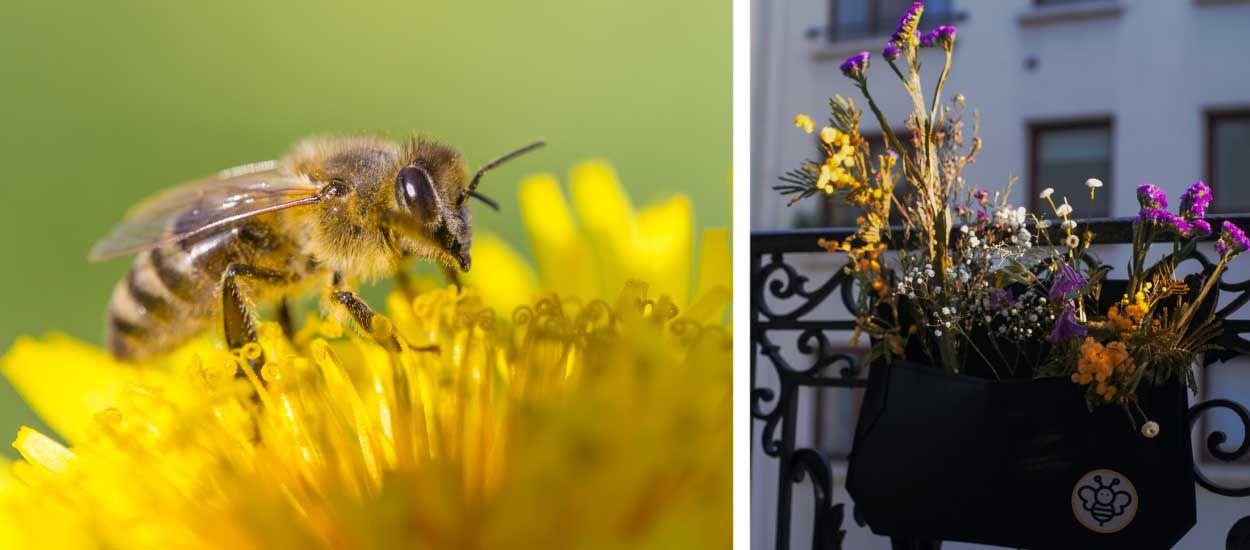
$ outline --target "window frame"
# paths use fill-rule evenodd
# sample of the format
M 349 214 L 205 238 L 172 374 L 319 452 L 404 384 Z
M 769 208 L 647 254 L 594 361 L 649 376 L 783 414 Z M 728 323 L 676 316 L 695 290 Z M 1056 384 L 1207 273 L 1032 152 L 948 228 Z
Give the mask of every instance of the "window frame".
M 1057 2 L 1054 0 L 1031 0 L 1031 5 L 1036 8 L 1047 8 L 1069 6 L 1101 1 L 1105 3 L 1106 0 L 1061 0 Z
M 1056 119 L 1032 120 L 1027 122 L 1028 142 L 1027 146 L 1028 178 L 1026 189 L 1028 193 L 1027 204 L 1030 211 L 1042 218 L 1049 217 L 1039 214 L 1049 205 L 1042 202 L 1038 195 L 1040 191 L 1038 178 L 1039 168 L 1038 156 L 1039 150 L 1040 134 L 1047 131 L 1064 130 L 1073 130 L 1105 127 L 1108 132 L 1108 176 L 1104 184 L 1104 189 L 1101 195 L 1107 203 L 1108 217 L 1115 217 L 1114 193 L 1110 191 L 1114 186 L 1116 168 L 1115 155 L 1116 138 L 1114 117 L 1108 114 Z
M 894 30 L 894 19 L 881 17 L 881 3 L 885 0 L 864 0 L 868 3 L 867 18 L 861 32 L 847 37 L 840 36 L 838 21 L 838 15 L 839 5 L 842 0 L 827 0 L 828 12 L 826 23 L 826 41 L 832 43 L 866 39 L 890 35 Z M 927 27 L 931 25 L 947 25 L 957 23 L 964 19 L 964 13 L 957 10 L 955 5 L 958 0 L 944 0 L 948 3 L 945 10 L 931 13 L 927 11 L 922 19 L 922 23 Z M 902 13 L 894 15 L 901 17 Z
M 1206 109 L 1204 113 L 1204 128 L 1203 180 L 1212 190 L 1212 195 L 1219 197 L 1219 183 L 1215 178 L 1214 172 L 1215 166 L 1215 129 L 1217 122 L 1223 119 L 1244 119 L 1250 122 L 1250 104 L 1237 106 Z M 1238 211 L 1221 208 L 1217 200 L 1213 202 L 1208 212 L 1222 214 L 1235 213 Z

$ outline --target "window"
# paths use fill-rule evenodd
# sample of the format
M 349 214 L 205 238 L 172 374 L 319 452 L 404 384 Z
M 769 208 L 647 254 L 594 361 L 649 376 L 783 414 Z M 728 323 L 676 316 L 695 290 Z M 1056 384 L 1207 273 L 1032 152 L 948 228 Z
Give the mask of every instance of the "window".
M 896 29 L 899 19 L 912 4 L 914 0 L 832 0 L 830 4 L 830 19 L 828 37 L 833 41 L 888 35 Z M 956 22 L 956 16 L 952 9 L 952 0 L 927 0 L 921 23 L 921 30 L 928 30 L 940 25 Z
M 1048 203 L 1037 195 L 1045 188 L 1054 188 L 1053 200 L 1060 204 L 1065 196 L 1074 210 L 1074 215 L 1079 218 L 1105 217 L 1111 214 L 1110 189 L 1112 184 L 1111 139 L 1111 124 L 1109 120 L 1084 122 L 1033 125 L 1031 129 L 1030 183 L 1029 187 L 1032 209 L 1040 218 L 1053 217 L 1053 212 Z M 1106 187 L 1099 191 L 1096 200 L 1092 201 L 1085 183 L 1089 178 L 1097 178 L 1103 181 Z
M 1039 6 L 1045 6 L 1066 5 L 1084 3 L 1096 0 L 1034 0 L 1034 5 Z
M 1212 186 L 1214 198 L 1213 211 L 1227 213 L 1250 213 L 1250 156 L 1245 153 L 1250 150 L 1250 109 L 1241 111 L 1208 112 L 1207 125 L 1207 183 Z

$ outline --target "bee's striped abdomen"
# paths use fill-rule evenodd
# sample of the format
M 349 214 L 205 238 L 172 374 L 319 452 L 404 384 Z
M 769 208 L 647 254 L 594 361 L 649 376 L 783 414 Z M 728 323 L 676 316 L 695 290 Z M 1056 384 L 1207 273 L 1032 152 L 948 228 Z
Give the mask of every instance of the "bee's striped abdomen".
M 259 218 L 173 244 L 156 247 L 138 254 L 129 272 L 115 288 L 110 305 L 108 339 L 110 350 L 116 358 L 124 360 L 142 360 L 165 353 L 204 330 L 216 320 L 220 321 L 221 297 L 218 292 L 223 275 L 231 264 L 237 263 L 294 273 L 291 263 L 302 263 L 298 246 L 275 227 L 273 218 Z M 250 285 L 248 297 L 254 300 L 266 299 L 276 287 Z
M 110 350 L 115 357 L 125 360 L 141 360 L 161 353 L 189 338 L 203 328 L 212 313 L 212 280 L 202 280 L 208 275 L 196 271 L 190 254 L 175 245 L 139 252 L 128 274 L 115 287 L 110 304 L 108 322 L 108 342 Z

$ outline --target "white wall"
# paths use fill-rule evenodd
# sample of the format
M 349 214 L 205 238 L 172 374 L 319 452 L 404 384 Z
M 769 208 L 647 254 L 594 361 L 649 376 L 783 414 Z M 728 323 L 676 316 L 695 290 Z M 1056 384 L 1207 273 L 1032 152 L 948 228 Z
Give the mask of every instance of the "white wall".
M 968 15 L 960 24 L 954 63 L 946 94 L 964 93 L 969 105 L 979 110 L 985 149 L 966 175 L 973 186 L 1000 187 L 1011 176 L 1027 176 L 1027 121 L 1110 115 L 1113 121 L 1114 214 L 1129 215 L 1137 209 L 1133 188 L 1141 182 L 1152 182 L 1175 195 L 1203 174 L 1205 109 L 1250 105 L 1250 66 L 1245 39 L 1250 26 L 1250 2 L 1197 3 L 1192 0 L 1124 0 L 1091 4 L 1114 6 L 1113 14 L 1036 22 L 1023 21 L 1022 17 L 1036 13 L 1029 0 L 957 0 L 956 9 Z M 844 57 L 864 49 L 874 54 L 868 83 L 888 116 L 900 127 L 908 108 L 902 88 L 879 56 L 885 38 L 829 44 L 806 39 L 806 30 L 826 21 L 827 0 L 755 1 L 753 60 L 753 129 L 752 220 L 756 228 L 788 228 L 793 215 L 770 188 L 778 176 L 811 154 L 810 138 L 792 126 L 793 115 L 801 112 L 823 121 L 829 95 L 839 93 L 863 101 L 837 67 Z M 930 81 L 940 66 L 940 52 L 929 50 L 926 65 Z M 865 134 L 878 130 L 871 116 L 865 118 Z M 1038 61 L 1034 71 L 1024 66 L 1030 56 Z M 1017 200 L 1023 200 L 1024 185 L 1020 185 Z
M 968 15 L 961 21 L 947 96 L 963 92 L 970 106 L 979 110 L 985 149 L 965 174 L 971 185 L 998 189 L 1012 176 L 1020 176 L 1013 201 L 1027 205 L 1028 122 L 1109 116 L 1113 122 L 1113 176 L 1109 195 L 1114 215 L 1131 216 L 1138 209 L 1133 189 L 1141 182 L 1155 183 L 1175 196 L 1204 173 L 1205 110 L 1250 105 L 1250 1 L 1157 0 L 1097 1 L 1057 12 L 1033 8 L 1031 0 L 955 0 L 956 9 Z M 804 112 L 819 121 L 826 118 L 828 96 L 839 92 L 865 104 L 837 66 L 846 56 L 865 49 L 873 53 L 868 84 L 892 123 L 900 126 L 909 106 L 900 85 L 879 55 L 886 38 L 830 44 L 807 39 L 807 30 L 827 22 L 828 0 L 752 0 L 752 225 L 760 230 L 790 228 L 796 208 L 813 208 L 813 203 L 788 209 L 772 189 L 779 175 L 813 154 L 810 138 L 792 126 L 793 115 Z M 772 548 L 776 485 L 775 462 L 759 452 L 759 422 L 753 425 L 752 548 Z M 1228 499 L 1199 491 L 1199 524 L 1177 548 L 1222 548 L 1224 534 L 1234 520 L 1250 513 L 1250 499 Z M 1250 378 L 1232 365 L 1218 369 L 1212 395 L 1232 396 L 1250 406 Z M 845 548 L 888 548 L 888 542 L 855 527 L 848 517 L 844 525 L 850 530 Z M 795 549 L 809 546 L 810 517 L 795 517 Z M 795 487 L 795 514 L 810 510 L 810 487 Z M 928 90 L 941 64 L 939 52 L 927 52 Z M 1225 479 L 1243 485 L 1249 483 L 1245 467 L 1222 470 Z M 800 442 L 810 441 L 811 425 L 800 425 Z M 770 368 L 761 360 L 760 381 L 767 382 Z M 846 499 L 840 478 L 834 482 L 839 501 Z M 1244 268 L 1228 280 L 1244 280 L 1250 273 Z M 865 120 L 864 133 L 876 131 L 875 121 Z M 805 401 L 803 408 L 810 415 L 817 412 Z M 1228 434 L 1236 445 L 1240 429 Z M 1025 68 L 1030 57 L 1036 61 L 1035 69 Z M 975 546 L 948 544 L 952 549 Z

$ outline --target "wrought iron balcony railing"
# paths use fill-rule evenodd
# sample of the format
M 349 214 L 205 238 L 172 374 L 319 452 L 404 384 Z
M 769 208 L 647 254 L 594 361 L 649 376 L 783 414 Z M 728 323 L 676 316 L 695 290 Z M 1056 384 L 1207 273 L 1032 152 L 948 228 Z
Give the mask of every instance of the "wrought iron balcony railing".
M 752 448 L 757 444 L 769 460 L 777 460 L 776 549 L 790 548 L 793 487 L 809 479 L 814 489 L 811 546 L 815 550 L 841 549 L 846 512 L 842 503 L 834 503 L 834 473 L 829 455 L 819 449 L 796 446 L 797 427 L 807 419 L 799 417 L 799 391 L 805 388 L 846 391 L 866 386 L 866 372 L 857 355 L 833 344 L 828 333 L 851 332 L 855 325 L 851 315 L 856 290 L 852 278 L 835 267 L 833 256 L 829 256 L 829 267 L 815 280 L 793 261 L 796 255 L 827 254 L 816 244 L 819 238 L 842 240 L 851 235 L 853 228 L 819 228 L 784 231 L 753 231 L 750 246 L 751 275 L 750 302 Z M 1250 353 L 1250 320 L 1235 315 L 1250 298 L 1250 281 L 1219 281 L 1216 315 L 1223 320 L 1223 333 L 1217 343 L 1224 351 L 1206 355 L 1205 365 Z M 1228 399 L 1209 399 L 1193 405 L 1188 412 L 1191 431 L 1203 415 L 1219 408 L 1230 412 L 1240 421 L 1243 431 L 1240 443 L 1230 450 L 1225 432 L 1213 430 L 1206 437 L 1205 451 L 1213 460 L 1232 463 L 1250 455 L 1250 413 L 1244 405 Z M 1096 234 L 1102 245 L 1130 244 L 1132 228 L 1130 219 L 1098 219 L 1082 223 Z M 1213 493 L 1232 498 L 1250 497 L 1250 486 L 1226 486 L 1203 474 L 1204 460 L 1195 460 L 1194 482 Z M 1226 536 L 1228 548 L 1250 548 L 1250 514 L 1231 525 Z M 1250 215 L 1211 216 L 1213 226 L 1226 219 L 1250 228 Z M 1207 270 L 1213 265 L 1200 249 L 1191 259 Z M 1230 269 L 1223 278 L 1245 276 L 1246 269 Z M 853 433 L 853 423 L 838 427 Z M 831 316 L 826 313 L 831 310 L 842 313 Z

